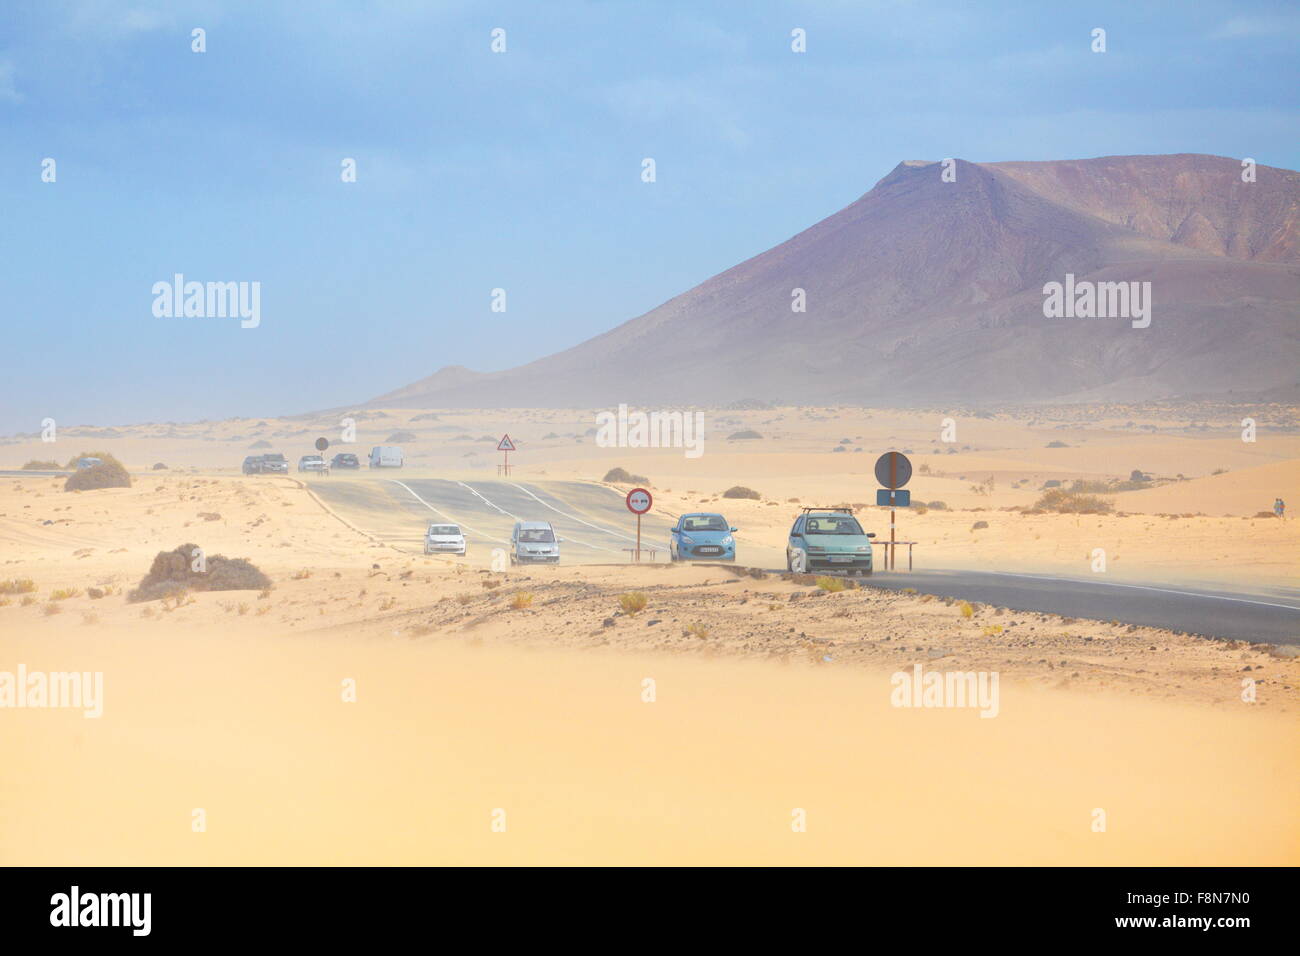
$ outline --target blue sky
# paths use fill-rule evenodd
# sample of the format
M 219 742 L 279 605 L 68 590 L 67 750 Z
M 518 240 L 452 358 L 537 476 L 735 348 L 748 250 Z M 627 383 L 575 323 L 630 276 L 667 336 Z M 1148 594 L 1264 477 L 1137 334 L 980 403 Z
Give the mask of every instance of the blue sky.
M 509 367 L 581 342 L 760 252 L 852 202 L 903 159 L 1036 160 L 1140 153 L 1205 152 L 1300 169 L 1300 8 L 1290 3 L 703 2 L 333 3 L 6 0 L 0 11 L 0 304 L 5 342 L 0 371 L 0 433 L 38 430 L 47 415 L 66 426 L 291 413 L 361 401 L 456 363 L 485 371 Z M 197 281 L 260 281 L 261 326 L 242 330 L 237 320 L 155 318 L 151 286 L 179 272 Z M 342 158 L 356 158 L 358 182 L 340 182 Z M 508 311 L 490 312 L 492 288 L 507 289 Z M 1092 28 L 1107 30 L 1107 53 L 1090 52 Z M 791 52 L 790 31 L 807 30 L 807 53 Z M 191 53 L 192 28 L 206 29 L 207 52 Z M 656 159 L 657 182 L 640 181 L 642 158 Z M 489 50 L 494 27 L 506 29 L 506 53 Z M 57 160 L 57 182 L 41 182 L 43 158 Z

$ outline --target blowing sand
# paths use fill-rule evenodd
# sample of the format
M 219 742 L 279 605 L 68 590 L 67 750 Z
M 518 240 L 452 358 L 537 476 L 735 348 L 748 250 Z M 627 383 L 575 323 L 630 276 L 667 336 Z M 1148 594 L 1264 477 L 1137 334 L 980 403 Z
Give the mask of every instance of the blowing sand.
M 0 794 L 0 862 L 8 864 L 693 863 L 1294 865 L 1300 858 L 1299 663 L 1265 647 L 869 589 L 824 592 L 811 578 L 704 567 L 563 566 L 489 574 L 481 564 L 409 554 L 359 532 L 329 512 L 295 480 L 172 472 L 139 476 L 134 487 L 65 495 L 57 478 L 0 478 L 0 581 L 32 579 L 32 592 L 0 595 L 0 670 L 103 672 L 103 716 L 87 719 L 79 709 L 1 709 L 0 759 L 9 771 Z M 1121 434 L 1102 457 L 1049 463 L 1006 425 L 1005 447 L 933 456 L 969 460 L 915 480 L 917 497 L 950 505 L 905 519 L 933 565 L 1076 567 L 1100 541 L 1120 567 L 1247 586 L 1295 582 L 1295 524 L 1252 518 L 1295 473 L 1294 437 L 1243 452 L 1232 440 L 1143 435 L 1144 460 L 1118 458 Z M 829 453 L 827 439 L 868 433 L 818 418 L 767 453 L 718 449 L 693 463 L 677 454 L 554 447 L 520 477 L 596 477 L 613 463 L 650 473 L 663 510 L 725 505 L 752 548 L 780 548 L 795 496 L 808 503 L 865 500 L 871 454 Z M 165 602 L 125 602 L 156 552 L 186 542 L 258 564 L 274 581 L 272 590 L 186 594 Z M 1158 487 L 1116 495 L 1126 516 L 1059 516 L 1004 510 L 1034 499 L 1041 481 L 1075 472 L 1126 477 L 1130 466 L 1173 471 Z M 893 674 L 930 671 L 999 674 L 995 718 L 974 707 L 897 707 Z M 158 456 L 183 464 L 183 437 L 168 449 L 125 454 L 133 469 Z M 731 483 L 761 488 L 759 502 L 716 498 Z M 618 600 L 630 591 L 646 595 L 645 609 L 627 615 Z M 880 429 L 906 443 L 901 418 Z M 991 496 L 970 491 L 993 473 Z

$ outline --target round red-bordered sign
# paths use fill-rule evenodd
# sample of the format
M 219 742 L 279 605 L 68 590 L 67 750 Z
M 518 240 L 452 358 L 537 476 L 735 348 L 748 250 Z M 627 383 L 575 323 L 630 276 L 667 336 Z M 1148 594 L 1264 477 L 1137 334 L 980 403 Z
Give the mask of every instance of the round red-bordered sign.
M 635 488 L 626 495 L 626 503 L 629 511 L 641 516 L 651 510 L 653 499 L 651 493 L 643 488 Z

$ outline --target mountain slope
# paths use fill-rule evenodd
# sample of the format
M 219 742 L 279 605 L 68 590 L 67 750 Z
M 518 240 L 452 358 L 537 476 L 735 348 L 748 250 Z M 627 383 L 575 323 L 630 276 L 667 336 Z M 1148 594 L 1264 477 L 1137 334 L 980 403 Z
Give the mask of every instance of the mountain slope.
M 1239 161 L 1193 154 L 1035 163 L 956 164 L 956 182 L 943 182 L 940 163 L 903 162 L 859 200 L 794 237 L 584 344 L 514 369 L 486 374 L 451 368 L 371 401 L 372 406 L 606 405 L 628 403 L 713 403 L 750 397 L 793 402 L 836 401 L 911 404 L 945 401 L 1047 400 L 1087 394 L 1137 399 L 1191 393 L 1278 388 L 1296 382 L 1300 342 L 1300 174 L 1260 166 L 1255 183 L 1242 183 Z M 1135 330 L 1127 319 L 1049 319 L 1043 317 L 1043 285 L 1069 274 L 1096 281 L 1150 281 L 1154 305 L 1151 327 Z M 805 289 L 807 312 L 792 312 L 792 289 Z

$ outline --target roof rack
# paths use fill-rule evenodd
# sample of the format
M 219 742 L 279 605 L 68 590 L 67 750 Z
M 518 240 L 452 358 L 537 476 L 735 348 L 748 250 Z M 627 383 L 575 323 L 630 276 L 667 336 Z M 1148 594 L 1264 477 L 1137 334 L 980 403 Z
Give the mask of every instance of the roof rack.
M 854 514 L 853 506 L 846 505 L 832 507 L 803 507 L 800 512 L 804 514 L 816 511 L 821 512 L 844 513 Z

